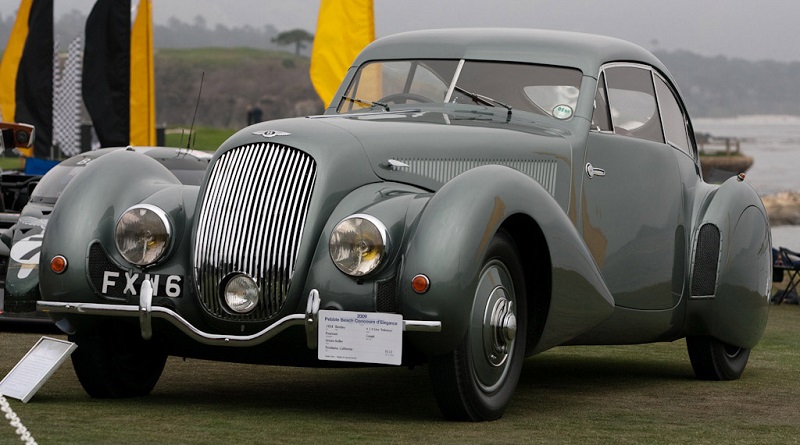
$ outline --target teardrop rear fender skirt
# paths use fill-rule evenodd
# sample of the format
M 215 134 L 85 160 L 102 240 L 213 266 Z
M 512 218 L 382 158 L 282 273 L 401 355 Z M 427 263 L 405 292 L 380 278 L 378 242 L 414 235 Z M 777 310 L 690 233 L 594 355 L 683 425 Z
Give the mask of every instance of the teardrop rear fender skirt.
M 697 250 L 697 238 L 701 227 L 706 224 L 714 224 L 720 231 L 718 272 L 713 295 L 693 296 L 688 303 L 686 335 L 709 335 L 725 343 L 745 348 L 752 348 L 758 343 L 766 326 L 772 269 L 771 260 L 771 236 L 765 209 L 759 197 L 749 184 L 731 178 L 720 186 L 703 205 L 693 237 L 693 249 Z M 693 264 L 693 280 L 697 266 Z

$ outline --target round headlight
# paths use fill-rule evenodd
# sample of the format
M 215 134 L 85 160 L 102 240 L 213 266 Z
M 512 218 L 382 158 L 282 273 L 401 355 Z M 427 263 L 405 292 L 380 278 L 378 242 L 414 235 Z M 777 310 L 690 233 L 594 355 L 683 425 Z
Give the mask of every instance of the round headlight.
M 258 287 L 255 281 L 247 275 L 243 274 L 238 274 L 229 279 L 225 287 L 224 294 L 225 303 L 234 312 L 242 314 L 249 312 L 255 308 L 258 303 L 259 297 Z
M 163 257 L 167 250 L 171 235 L 171 228 L 169 220 L 165 212 L 159 208 L 148 204 L 141 204 L 132 207 L 125 211 L 117 222 L 115 229 L 115 241 L 118 251 L 128 262 L 140 266 L 146 266 L 154 263 Z
M 387 229 L 378 219 L 368 215 L 359 214 L 350 216 L 337 224 L 332 233 L 329 244 L 330 255 L 337 268 L 344 273 L 353 276 L 363 276 L 374 270 L 379 266 L 386 255 L 387 247 Z

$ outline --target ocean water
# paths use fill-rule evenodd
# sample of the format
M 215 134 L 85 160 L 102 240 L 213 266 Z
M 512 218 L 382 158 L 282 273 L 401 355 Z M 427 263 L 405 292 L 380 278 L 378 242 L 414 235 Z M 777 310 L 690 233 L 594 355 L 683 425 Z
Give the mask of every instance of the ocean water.
M 735 137 L 741 140 L 740 148 L 743 154 L 753 157 L 753 166 L 746 172 L 746 181 L 750 183 L 760 195 L 769 195 L 784 191 L 800 192 L 800 116 L 745 116 L 734 118 L 710 119 L 693 119 L 694 130 L 699 133 L 708 133 L 716 137 Z M 772 228 L 773 246 L 783 246 L 796 251 L 800 251 L 800 226 L 777 226 Z

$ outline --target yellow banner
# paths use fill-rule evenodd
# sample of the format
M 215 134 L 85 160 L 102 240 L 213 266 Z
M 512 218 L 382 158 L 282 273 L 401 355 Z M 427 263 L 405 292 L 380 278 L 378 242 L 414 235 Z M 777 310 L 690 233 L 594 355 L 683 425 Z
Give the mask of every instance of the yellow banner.
M 317 93 L 327 107 L 330 103 L 340 84 L 352 63 L 361 50 L 375 39 L 373 0 L 321 0 L 317 27 L 312 52 L 310 70 L 311 79 Z
M 155 110 L 155 90 L 152 33 L 152 0 L 139 0 L 137 14 L 131 32 L 130 65 L 130 144 L 141 146 L 156 146 Z
M 33 0 L 22 0 L 0 65 L 0 117 L 7 122 L 15 122 L 16 100 L 16 83 L 17 73 L 19 65 L 28 33 L 28 28 L 29 16 Z

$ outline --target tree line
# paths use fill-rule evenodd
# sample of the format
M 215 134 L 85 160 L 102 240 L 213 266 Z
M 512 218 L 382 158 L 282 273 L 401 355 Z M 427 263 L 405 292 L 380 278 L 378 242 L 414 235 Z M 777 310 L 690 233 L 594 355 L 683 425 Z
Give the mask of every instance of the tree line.
M 275 26 L 267 24 L 259 29 L 248 25 L 230 28 L 219 24 L 211 28 L 202 16 L 196 16 L 190 24 L 172 16 L 166 25 L 153 24 L 153 39 L 155 48 L 191 48 L 214 47 L 228 48 L 243 47 L 260 49 L 289 51 L 299 55 L 310 56 L 310 43 L 313 39 L 313 35 L 303 30 L 279 31 Z M 61 16 L 54 23 L 54 33 L 62 51 L 76 37 L 84 34 L 86 15 L 74 8 L 72 11 Z M 0 14 L 0 52 L 5 48 L 9 38 L 10 31 L 14 24 L 15 18 L 13 14 Z
M 657 51 L 656 55 L 662 60 L 675 77 L 686 101 L 690 114 L 694 117 L 723 117 L 758 114 L 777 114 L 800 115 L 800 62 L 786 62 L 769 60 L 753 61 L 721 56 L 713 57 L 702 56 L 688 51 Z M 313 35 L 303 30 L 280 31 L 272 25 L 266 25 L 258 29 L 250 26 L 235 27 L 229 28 L 219 24 L 211 29 L 203 17 L 197 15 L 191 24 L 176 18 L 170 18 L 167 25 L 154 24 L 154 47 L 159 48 L 225 48 L 242 47 L 291 52 L 303 57 L 309 57 Z M 62 52 L 75 36 L 82 34 L 86 18 L 81 12 L 74 10 L 59 18 L 54 24 Z M 9 33 L 14 21 L 14 15 L 0 15 L 0 48 L 5 48 Z

